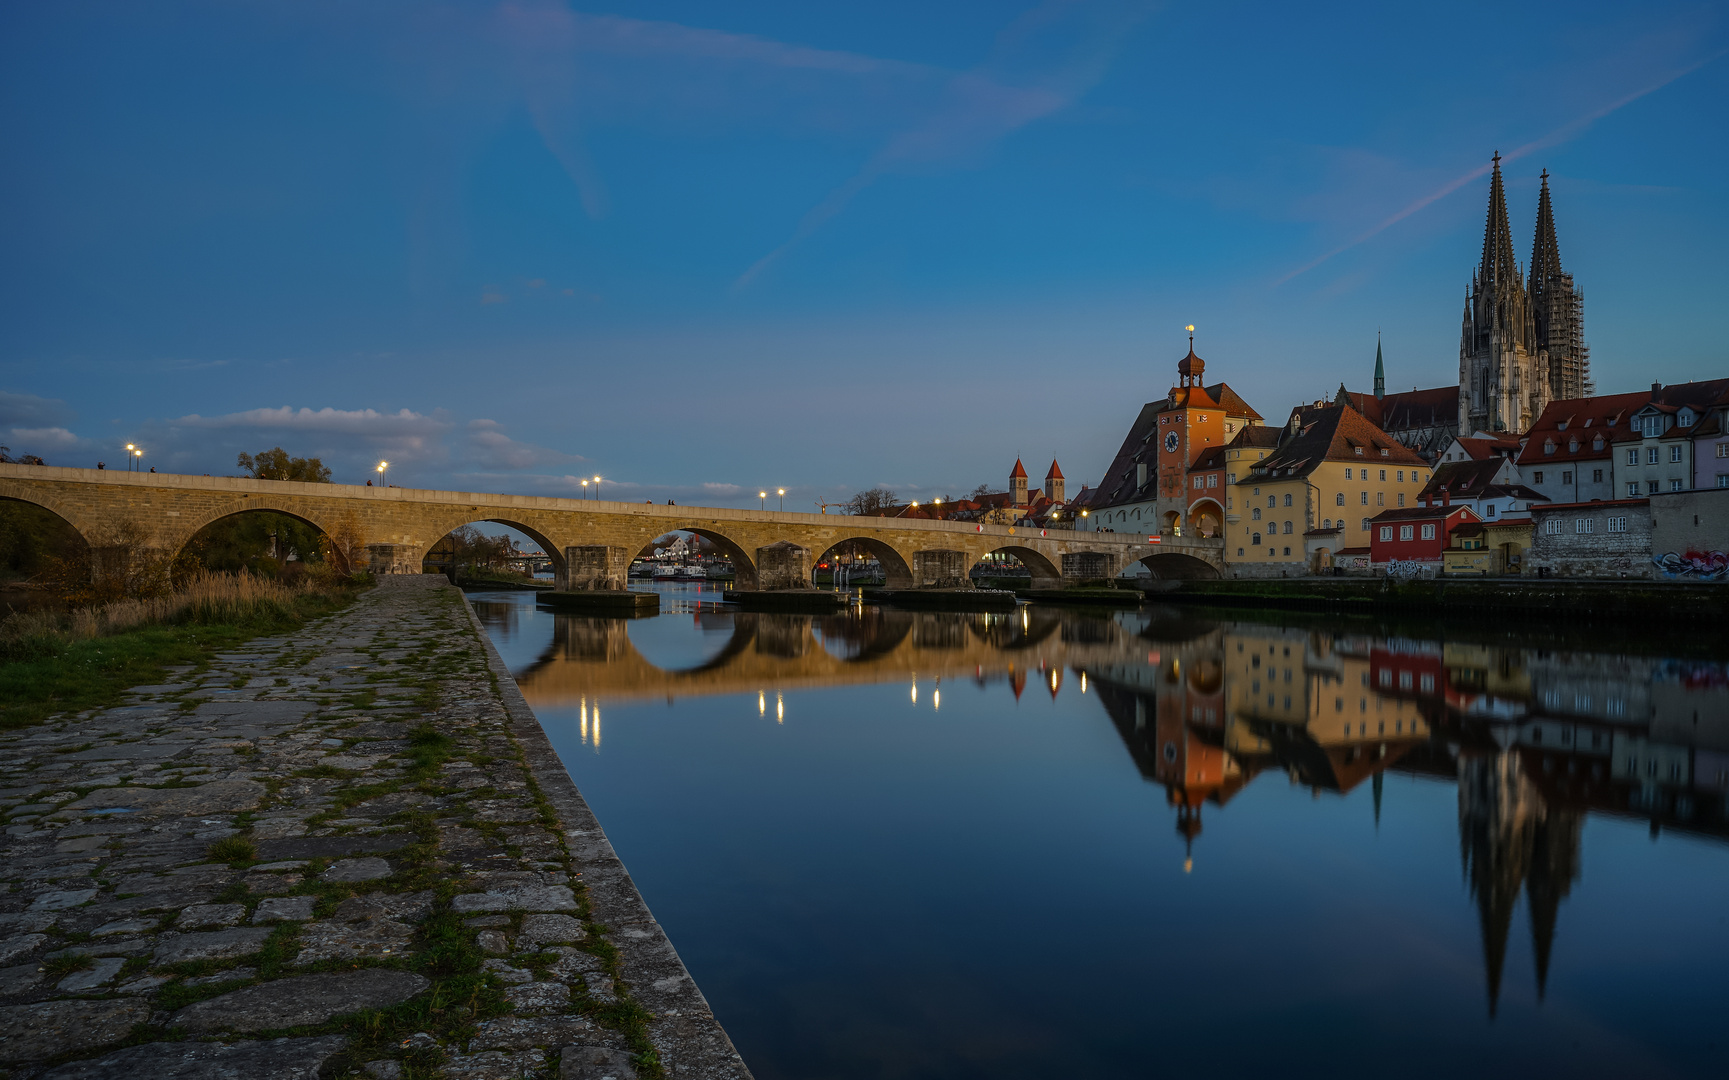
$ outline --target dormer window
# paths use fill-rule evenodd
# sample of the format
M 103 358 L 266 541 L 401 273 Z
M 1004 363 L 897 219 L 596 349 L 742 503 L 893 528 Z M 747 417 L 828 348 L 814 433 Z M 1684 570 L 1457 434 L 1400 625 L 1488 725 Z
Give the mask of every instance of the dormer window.
M 1694 422 L 1694 417 L 1690 409 L 1684 408 L 1678 413 L 1678 422 L 1680 426 L 1692 426 Z
M 1363 448 L 1359 446 L 1355 448 L 1355 452 L 1357 456 L 1363 456 Z
M 1603 437 L 1600 434 L 1594 438 L 1592 446 L 1594 451 L 1600 451 L 1604 449 L 1605 441 Z
M 1553 439 L 1546 439 L 1544 445 L 1544 451 L 1545 455 L 1552 455 L 1555 451 L 1556 445 Z
M 1578 439 L 1574 438 L 1569 440 L 1568 448 L 1570 453 L 1578 453 L 1579 445 Z
M 1380 455 L 1383 457 L 1387 457 L 1389 453 L 1389 449 L 1384 447 L 1380 449 Z

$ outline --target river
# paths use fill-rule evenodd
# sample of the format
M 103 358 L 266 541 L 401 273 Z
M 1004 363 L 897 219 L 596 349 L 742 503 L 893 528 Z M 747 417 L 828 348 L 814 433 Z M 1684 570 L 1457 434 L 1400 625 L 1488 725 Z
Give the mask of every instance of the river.
M 909 613 L 863 607 L 831 618 L 734 613 L 709 586 L 664 586 L 662 615 L 632 622 L 554 614 L 519 592 L 471 593 L 479 615 L 643 894 L 757 1078 L 1278 1076 L 1723 1076 L 1729 1069 L 1729 817 L 1729 669 L 1696 649 L 1632 655 L 1622 634 L 1559 642 L 1463 628 L 1399 635 L 1375 624 L 1147 608 L 1126 614 L 1023 607 L 1010 616 Z

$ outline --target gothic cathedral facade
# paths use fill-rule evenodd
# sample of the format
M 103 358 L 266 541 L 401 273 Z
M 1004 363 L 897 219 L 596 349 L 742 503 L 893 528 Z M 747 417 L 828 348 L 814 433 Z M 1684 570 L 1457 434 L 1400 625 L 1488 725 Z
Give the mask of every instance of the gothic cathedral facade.
M 1589 352 L 1583 340 L 1582 297 L 1561 265 L 1546 171 L 1543 177 L 1528 281 L 1515 260 L 1498 153 L 1494 155 L 1487 223 L 1481 260 L 1468 292 L 1462 319 L 1458 416 L 1461 434 L 1482 431 L 1525 432 L 1551 401 L 1590 396 Z

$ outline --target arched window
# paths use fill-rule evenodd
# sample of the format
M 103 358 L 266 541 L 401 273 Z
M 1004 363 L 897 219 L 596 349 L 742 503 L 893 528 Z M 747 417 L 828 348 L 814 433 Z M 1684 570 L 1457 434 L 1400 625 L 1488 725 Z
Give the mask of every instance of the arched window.
M 1252 508 L 1252 520 L 1261 520 L 1261 510 L 1258 508 Z
M 1345 505 L 1345 496 L 1343 492 L 1337 492 L 1336 497 L 1335 504 L 1339 506 Z
M 1287 535 L 1291 534 L 1293 530 L 1293 523 L 1287 520 L 1284 524 L 1283 532 Z
M 1332 519 L 1323 519 L 1323 529 L 1332 529 Z
M 1293 496 L 1290 494 L 1286 494 L 1284 497 L 1284 505 L 1288 507 L 1292 505 L 1292 500 Z
M 1262 535 L 1258 532 L 1252 533 L 1251 545 L 1260 545 L 1262 542 Z

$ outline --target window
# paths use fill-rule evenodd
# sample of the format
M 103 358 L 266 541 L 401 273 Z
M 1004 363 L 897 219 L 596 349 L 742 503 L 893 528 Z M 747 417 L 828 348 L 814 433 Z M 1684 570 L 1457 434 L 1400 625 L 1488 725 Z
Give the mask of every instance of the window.
M 1658 492 L 1659 488 L 1659 482 L 1655 480 L 1651 480 L 1647 482 L 1647 494 L 1654 494 Z
M 1420 690 L 1424 692 L 1433 692 L 1435 686 L 1433 674 L 1426 673 L 1421 675 L 1419 680 Z
M 1287 493 L 1284 497 L 1284 506 L 1289 507 L 1293 505 L 1292 500 L 1292 495 Z
M 1237 482 L 1237 475 L 1235 472 L 1227 474 L 1226 484 L 1233 485 Z
M 1387 457 L 1389 453 L 1388 448 L 1380 448 L 1380 455 L 1383 457 Z
M 1233 508 L 1234 499 L 1227 495 L 1227 505 L 1226 509 L 1229 510 Z
M 1597 435 L 1593 441 L 1592 447 L 1593 451 L 1599 452 L 1603 450 L 1605 445 L 1605 440 L 1601 435 Z
M 1679 444 L 1675 444 L 1670 447 L 1669 461 L 1672 463 L 1680 463 L 1683 459 L 1683 447 Z
M 1328 518 L 1323 520 L 1323 529 L 1332 529 L 1332 519 Z
M 1267 504 L 1269 508 L 1277 507 L 1276 496 L 1269 495 Z
M 1364 530 L 1368 530 L 1370 527 L 1370 518 L 1362 518 L 1360 527 Z M 1722 486 L 1729 486 L 1729 485 L 1719 485 Z
M 1543 448 L 1545 455 L 1552 455 L 1556 449 L 1556 445 L 1553 439 L 1546 439 Z
M 1424 540 L 1431 540 L 1435 539 L 1436 533 L 1436 526 L 1432 523 L 1424 523 L 1421 528 L 1421 538 Z
M 1345 497 L 1343 492 L 1337 492 L 1335 500 L 1335 505 L 1341 506 L 1345 505 Z
M 1639 485 L 1637 481 L 1627 483 L 1626 488 L 1627 497 L 1632 498 L 1636 498 L 1639 494 Z
M 1630 466 L 1634 466 L 1638 464 L 1638 453 L 1637 449 L 1628 449 L 1626 452 L 1626 464 Z
M 1659 447 L 1653 446 L 1648 448 L 1647 455 L 1647 464 L 1656 464 L 1659 460 Z
M 1729 488 L 1729 474 L 1717 474 L 1716 479 L 1716 487 L 1720 489 Z
M 1290 521 L 1285 521 L 1283 531 L 1287 536 L 1293 532 L 1293 523 Z
M 1593 531 L 1594 523 L 1593 519 L 1587 518 L 1579 518 L 1575 520 L 1575 534 L 1591 534 Z
M 1570 485 L 1573 481 L 1573 475 L 1572 471 L 1568 470 L 1562 472 L 1562 479 L 1561 483 L 1564 485 Z
M 1413 682 L 1412 673 L 1408 671 L 1401 671 L 1398 675 L 1398 685 L 1401 690 L 1411 690 Z
M 1204 485 L 1204 477 L 1200 475 L 1196 475 L 1194 478 L 1194 487 L 1198 489 L 1202 488 Z
M 1387 669 L 1382 669 L 1378 674 L 1379 682 L 1381 686 L 1390 688 L 1392 684 L 1392 672 Z
M 1358 457 L 1363 455 L 1363 448 L 1359 446 L 1355 448 L 1355 453 Z
M 1375 505 L 1378 506 L 1384 506 L 1384 493 L 1377 491 Z
M 1729 458 L 1729 442 L 1719 442 L 1715 448 L 1715 456 L 1720 459 Z
M 1218 487 L 1218 474 L 1210 474 L 1207 478 L 1207 486 L 1209 489 Z
M 1397 505 L 1400 507 L 1404 507 L 1406 503 L 1406 497 L 1405 493 L 1399 493 L 1397 496 Z
M 1237 554 L 1240 558 L 1245 554 L 1244 549 L 1240 546 L 1237 550 Z
M 1485 517 L 1492 518 L 1496 516 L 1496 507 L 1492 504 L 1487 504 L 1485 508 Z
M 1379 477 L 1380 481 L 1385 482 L 1387 478 L 1387 471 L 1383 469 L 1379 471 Z
M 1551 518 L 1544 523 L 1544 535 L 1555 535 L 1559 534 L 1559 520 Z
M 1252 508 L 1252 520 L 1261 520 L 1261 510 L 1258 508 Z
M 1379 532 L 1379 539 L 1384 542 L 1388 542 L 1392 540 L 1393 527 L 1387 526 L 1381 526 Z
M 1368 494 L 1367 491 L 1360 493 L 1360 501 L 1361 505 L 1368 505 Z
M 1344 472 L 1345 479 L 1349 480 L 1353 478 L 1353 471 L 1351 468 L 1347 467 Z M 1720 457 L 1725 456 L 1720 452 L 1718 456 Z M 1719 448 L 1721 451 L 1722 447 Z
M 1396 476 L 1397 482 L 1404 482 L 1404 470 L 1398 470 Z
M 1603 469 L 1593 469 L 1592 483 L 1603 483 Z
M 1623 516 L 1612 516 L 1607 519 L 1606 524 L 1606 532 L 1611 533 L 1625 533 L 1627 530 L 1627 518 Z
M 1400 541 L 1409 541 L 1413 539 L 1413 526 L 1409 525 L 1403 525 L 1399 527 L 1399 537 Z
M 1534 483 L 1541 484 L 1544 482 L 1543 477 L 1544 475 L 1542 471 L 1536 471 L 1533 475 Z
M 1682 480 L 1678 479 L 1670 479 L 1670 492 L 1678 492 L 1683 490 Z
M 1579 447 L 1579 443 L 1576 437 L 1569 440 L 1568 448 L 1570 453 L 1577 453 Z
M 1258 532 L 1252 533 L 1251 544 L 1253 546 L 1259 546 L 1262 542 L 1262 535 Z
M 1288 556 L 1292 553 L 1290 547 L 1287 546 L 1283 548 L 1282 552 L 1284 556 Z M 1287 706 L 1289 703 L 1288 698 L 1287 700 Z

